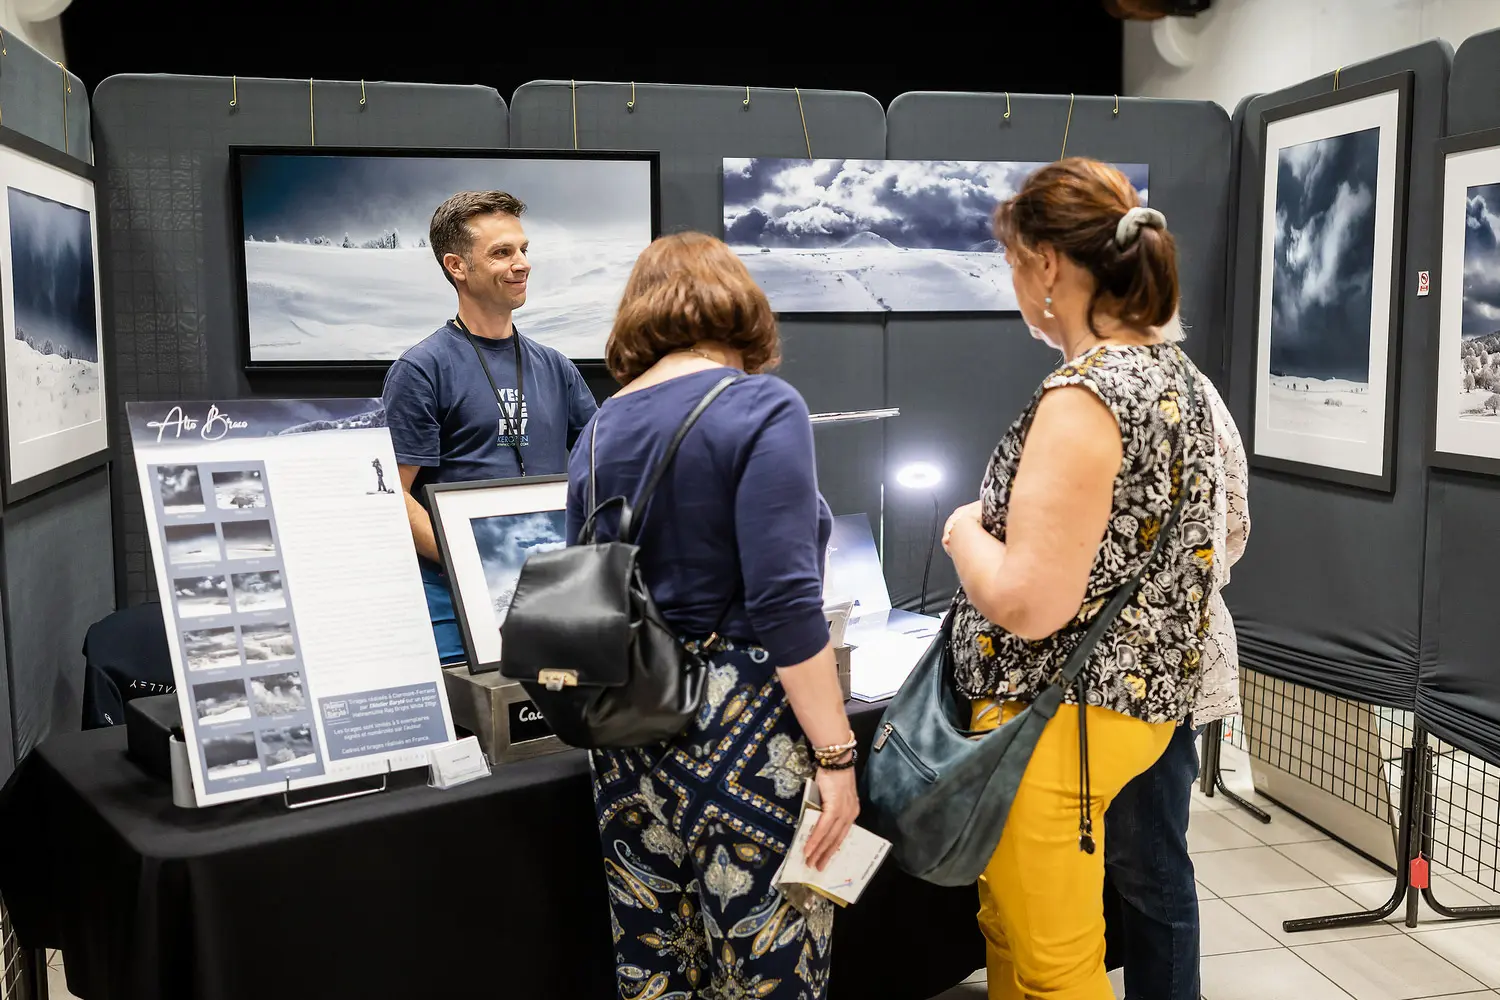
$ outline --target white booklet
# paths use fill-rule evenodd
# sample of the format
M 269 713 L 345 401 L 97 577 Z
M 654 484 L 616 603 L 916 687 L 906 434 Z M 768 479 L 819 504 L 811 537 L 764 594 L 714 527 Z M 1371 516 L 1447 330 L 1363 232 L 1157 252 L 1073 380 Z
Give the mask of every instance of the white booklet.
M 806 847 L 809 837 L 822 814 L 820 797 L 815 782 L 810 779 L 806 782 L 802 809 L 796 833 L 785 860 L 775 879 L 775 884 L 790 901 L 805 911 L 814 894 L 828 899 L 843 907 L 856 902 L 879 868 L 891 846 L 888 841 L 856 825 L 851 828 L 844 841 L 821 872 L 806 863 Z

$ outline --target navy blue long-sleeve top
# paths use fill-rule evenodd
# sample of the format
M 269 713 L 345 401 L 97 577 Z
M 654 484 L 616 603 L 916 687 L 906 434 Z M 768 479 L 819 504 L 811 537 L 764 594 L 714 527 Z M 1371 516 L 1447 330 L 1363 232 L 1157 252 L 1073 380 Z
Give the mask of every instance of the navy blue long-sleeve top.
M 812 429 L 806 404 L 794 388 L 772 375 L 745 376 L 716 399 L 689 433 L 645 513 L 638 536 L 643 577 L 663 617 L 684 637 L 705 637 L 716 630 L 729 639 L 760 644 L 776 667 L 799 664 L 819 653 L 830 639 L 822 610 L 822 571 L 833 518 L 817 487 Z M 597 501 L 620 495 L 634 498 L 683 419 L 729 370 L 713 368 L 674 379 L 608 400 L 582 432 L 570 456 L 567 519 L 568 544 L 574 544 L 588 512 L 590 440 L 597 427 Z M 617 517 L 607 516 L 596 540 L 614 539 Z

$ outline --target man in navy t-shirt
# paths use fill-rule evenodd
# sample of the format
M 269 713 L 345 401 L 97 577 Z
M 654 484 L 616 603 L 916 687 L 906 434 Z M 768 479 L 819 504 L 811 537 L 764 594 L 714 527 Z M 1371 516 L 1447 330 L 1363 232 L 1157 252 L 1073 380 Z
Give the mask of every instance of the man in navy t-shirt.
M 505 192 L 457 193 L 435 211 L 430 228 L 430 248 L 458 296 L 457 315 L 394 362 L 385 379 L 383 397 L 440 656 L 445 663 L 462 661 L 465 655 L 425 496 L 426 484 L 566 473 L 570 445 L 596 410 L 596 402 L 576 366 L 560 352 L 523 337 L 512 321 L 512 313 L 526 302 L 529 244 L 520 219 L 525 205 Z

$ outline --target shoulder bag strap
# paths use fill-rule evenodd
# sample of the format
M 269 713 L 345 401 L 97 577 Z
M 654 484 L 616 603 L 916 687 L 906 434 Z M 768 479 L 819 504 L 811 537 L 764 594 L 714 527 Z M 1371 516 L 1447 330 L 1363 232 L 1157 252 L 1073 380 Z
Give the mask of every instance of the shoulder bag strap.
M 653 468 L 633 503 L 626 504 L 622 511 L 619 530 L 619 540 L 633 544 L 639 529 L 639 518 L 643 517 L 651 498 L 667 470 L 675 458 L 679 448 L 688 433 L 709 406 L 731 385 L 743 377 L 736 374 L 725 377 L 704 396 L 678 427 L 665 452 Z

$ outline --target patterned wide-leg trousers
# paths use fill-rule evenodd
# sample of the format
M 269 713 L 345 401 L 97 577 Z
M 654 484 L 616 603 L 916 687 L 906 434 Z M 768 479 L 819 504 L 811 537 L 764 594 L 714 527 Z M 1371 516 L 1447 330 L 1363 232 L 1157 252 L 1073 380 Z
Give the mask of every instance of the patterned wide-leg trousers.
M 827 995 L 834 905 L 819 899 L 807 914 L 784 899 L 772 883 L 792 839 L 806 780 L 813 772 L 809 751 L 766 653 L 758 648 L 732 647 L 713 657 L 708 697 L 693 725 L 672 743 L 641 750 L 593 753 L 595 797 L 610 901 L 619 993 L 622 1000 L 821 1000 Z

